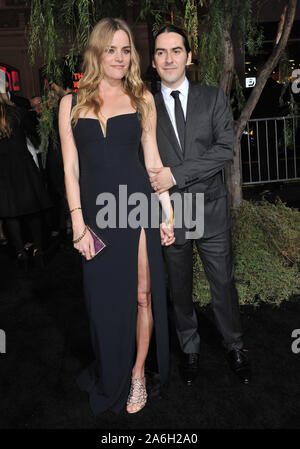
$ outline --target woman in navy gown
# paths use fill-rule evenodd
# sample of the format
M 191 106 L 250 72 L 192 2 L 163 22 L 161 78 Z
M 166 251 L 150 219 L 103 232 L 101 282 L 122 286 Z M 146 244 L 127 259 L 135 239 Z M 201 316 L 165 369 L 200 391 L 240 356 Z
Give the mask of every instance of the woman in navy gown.
M 141 81 L 138 57 L 128 25 L 123 20 L 107 18 L 99 22 L 92 31 L 84 57 L 84 75 L 80 82 L 78 95 L 67 95 L 61 100 L 59 118 L 67 197 L 71 213 L 75 248 L 83 255 L 83 274 L 85 299 L 89 317 L 91 338 L 95 359 L 79 376 L 77 381 L 81 389 L 89 393 L 91 408 L 95 414 L 108 410 L 118 412 L 127 404 L 127 412 L 134 413 L 142 409 L 146 403 L 147 397 L 144 368 L 153 326 L 155 330 L 157 360 L 161 384 L 165 383 L 168 372 L 168 333 L 164 269 L 160 244 L 169 245 L 174 243 L 173 222 L 173 212 L 168 192 L 158 196 L 167 220 L 160 225 L 152 224 L 155 213 L 155 195 L 149 182 L 150 168 L 162 167 L 156 141 L 156 112 L 153 98 Z M 107 244 L 107 248 L 95 256 L 93 239 L 87 225 Z M 146 169 L 141 164 L 138 155 L 140 144 L 142 144 Z

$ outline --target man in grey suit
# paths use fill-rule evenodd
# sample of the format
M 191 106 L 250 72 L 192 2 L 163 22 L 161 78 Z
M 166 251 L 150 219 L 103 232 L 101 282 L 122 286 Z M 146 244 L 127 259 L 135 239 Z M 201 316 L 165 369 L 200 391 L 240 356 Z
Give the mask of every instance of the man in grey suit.
M 172 25 L 167 25 L 156 34 L 153 61 L 153 66 L 157 71 L 161 79 L 161 90 L 155 97 L 157 112 L 157 141 L 164 168 L 153 170 L 150 181 L 155 191 L 159 194 L 167 190 L 172 194 L 176 192 L 184 199 L 184 194 L 189 193 L 192 197 L 192 213 L 194 218 L 199 194 L 204 194 L 204 233 L 191 239 L 187 237 L 186 229 L 183 225 L 180 229 L 176 228 L 176 214 L 175 218 L 175 243 L 164 249 L 168 270 L 172 302 L 174 307 L 176 329 L 183 355 L 183 360 L 181 372 L 184 381 L 189 385 L 195 380 L 198 370 L 200 347 L 197 316 L 192 301 L 193 268 L 192 249 L 194 239 L 210 285 L 213 312 L 228 355 L 229 366 L 238 376 L 242 383 L 248 384 L 250 380 L 250 366 L 243 345 L 238 299 L 233 277 L 234 269 L 231 242 L 231 218 L 227 200 L 227 195 L 222 176 L 222 168 L 233 159 L 233 136 L 232 121 L 227 99 L 222 89 L 218 88 L 190 84 L 185 75 L 186 66 L 191 62 L 191 52 L 187 38 L 181 29 Z

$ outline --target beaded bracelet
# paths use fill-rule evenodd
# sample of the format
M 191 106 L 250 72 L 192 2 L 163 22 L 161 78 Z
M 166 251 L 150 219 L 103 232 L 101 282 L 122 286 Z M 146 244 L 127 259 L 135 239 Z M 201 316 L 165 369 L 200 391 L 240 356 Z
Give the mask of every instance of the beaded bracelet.
M 86 233 L 88 228 L 87 227 L 86 225 L 84 229 L 84 230 L 80 236 L 76 239 L 71 242 L 76 243 L 77 243 L 84 237 Z

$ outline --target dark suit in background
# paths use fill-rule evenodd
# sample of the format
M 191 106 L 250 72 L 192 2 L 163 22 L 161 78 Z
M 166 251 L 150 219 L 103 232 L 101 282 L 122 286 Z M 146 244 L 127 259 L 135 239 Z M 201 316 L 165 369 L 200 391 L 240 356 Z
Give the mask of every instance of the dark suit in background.
M 24 97 L 10 93 L 8 95 L 11 102 L 12 102 L 19 107 L 25 109 L 25 110 L 29 110 L 31 108 L 30 103 L 28 99 Z

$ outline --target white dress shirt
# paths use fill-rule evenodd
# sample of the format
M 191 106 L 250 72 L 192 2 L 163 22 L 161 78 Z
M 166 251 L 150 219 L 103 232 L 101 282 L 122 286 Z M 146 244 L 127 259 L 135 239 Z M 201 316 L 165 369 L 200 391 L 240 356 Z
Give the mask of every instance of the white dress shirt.
M 179 144 L 180 146 L 180 141 L 178 135 L 176 124 L 175 113 L 175 100 L 171 94 L 172 91 L 175 90 L 180 92 L 179 97 L 182 107 L 185 119 L 186 118 L 187 106 L 188 94 L 189 86 L 189 82 L 186 77 L 181 85 L 175 89 L 170 88 L 161 83 L 161 91 L 167 111 L 169 115 L 172 124 Z
M 182 107 L 185 119 L 186 119 L 187 107 L 188 96 L 189 86 L 189 81 L 185 76 L 183 83 L 175 89 L 172 89 L 164 85 L 162 81 L 161 86 L 161 91 L 167 111 L 173 127 L 180 147 L 181 146 L 180 141 L 178 135 L 175 116 L 175 100 L 171 94 L 172 90 L 176 90 L 180 92 L 179 97 Z M 176 181 L 173 175 L 172 176 L 173 180 L 176 185 Z

